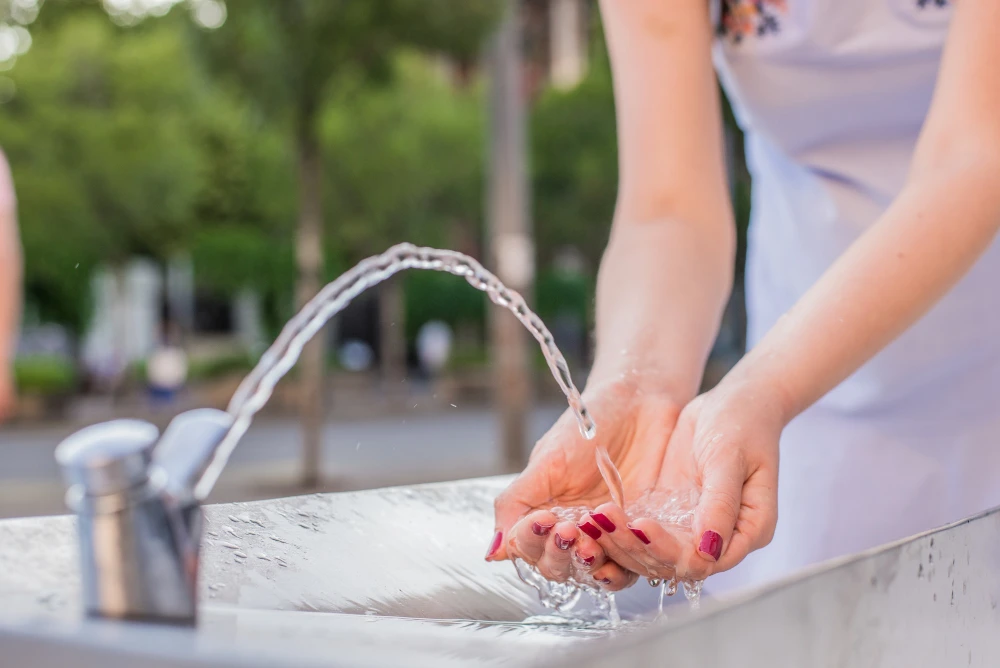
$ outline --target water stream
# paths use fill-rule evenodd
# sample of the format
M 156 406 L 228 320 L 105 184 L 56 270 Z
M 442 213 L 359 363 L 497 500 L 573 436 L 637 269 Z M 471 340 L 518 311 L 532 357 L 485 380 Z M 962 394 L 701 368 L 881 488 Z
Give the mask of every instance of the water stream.
M 520 294 L 508 288 L 476 260 L 460 252 L 421 247 L 404 242 L 363 261 L 326 286 L 290 320 L 234 394 L 228 408 L 234 423 L 195 488 L 196 498 L 204 498 L 212 488 L 233 449 L 249 427 L 254 416 L 266 404 L 278 382 L 297 362 L 306 343 L 332 318 L 364 291 L 404 270 L 419 269 L 445 272 L 465 278 L 471 286 L 484 292 L 492 302 L 511 311 L 539 343 L 548 365 L 577 419 L 581 433 L 589 440 L 596 436 L 596 427 L 571 377 L 568 365 L 546 325 L 528 306 Z M 698 499 L 680 494 L 647 493 L 627 506 L 620 475 L 603 446 L 597 446 L 597 464 L 613 500 L 632 517 L 648 517 L 679 528 L 690 527 L 690 516 Z M 619 622 L 614 596 L 599 587 L 585 571 L 579 570 L 565 583 L 551 582 L 525 563 L 516 561 L 515 566 L 521 579 L 538 591 L 541 602 L 548 608 L 560 613 L 569 612 L 585 592 L 593 598 L 597 611 L 614 626 Z M 577 521 L 587 512 L 587 508 L 552 508 L 558 516 Z M 695 606 L 700 595 L 701 583 L 685 583 L 685 593 Z M 663 594 L 672 595 L 676 590 L 676 581 L 650 582 L 661 587 L 661 609 Z

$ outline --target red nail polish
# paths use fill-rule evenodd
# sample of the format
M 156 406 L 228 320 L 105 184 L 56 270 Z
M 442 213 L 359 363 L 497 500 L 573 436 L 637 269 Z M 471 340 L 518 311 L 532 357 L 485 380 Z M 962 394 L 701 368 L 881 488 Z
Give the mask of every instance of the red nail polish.
M 533 533 L 537 536 L 545 536 L 549 534 L 554 525 L 543 525 L 538 522 L 534 522 L 531 528 Z
M 629 529 L 639 540 L 648 545 L 651 542 L 642 530 L 628 526 Z
M 616 525 L 604 515 L 600 513 L 592 513 L 591 516 L 594 521 L 606 532 L 611 533 L 616 530 Z
M 601 537 L 601 532 L 599 529 L 589 522 L 585 522 L 578 525 L 578 528 L 586 534 L 592 539 L 597 540 Z
M 595 556 L 591 556 L 586 558 L 581 557 L 578 553 L 574 553 L 574 557 L 580 564 L 584 566 L 589 567 L 593 564 L 595 560 Z
M 568 540 L 556 533 L 554 539 L 555 543 L 557 547 L 562 550 L 568 550 L 576 541 L 576 537 Z
M 502 541 L 502 531 L 497 531 L 491 543 L 485 558 L 488 561 L 494 556 L 499 549 Z
M 714 531 L 708 530 L 704 532 L 699 545 L 699 551 L 717 561 L 721 557 L 723 542 L 721 535 Z

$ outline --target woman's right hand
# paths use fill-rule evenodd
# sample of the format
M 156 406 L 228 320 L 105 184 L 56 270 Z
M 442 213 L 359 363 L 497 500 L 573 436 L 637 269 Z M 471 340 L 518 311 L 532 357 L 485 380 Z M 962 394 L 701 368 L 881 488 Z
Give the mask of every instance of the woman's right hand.
M 666 393 L 643 386 L 642 377 L 630 373 L 613 380 L 588 386 L 583 397 L 598 427 L 596 438 L 587 441 L 581 434 L 574 414 L 568 410 L 535 446 L 527 467 L 495 501 L 496 533 L 486 556 L 489 561 L 517 557 L 537 568 L 549 580 L 564 581 L 574 573 L 574 559 L 577 569 L 584 569 L 608 590 L 619 590 L 633 584 L 638 576 L 607 557 L 597 540 L 602 532 L 629 531 L 625 526 L 614 526 L 599 507 L 612 501 L 596 463 L 596 447 L 604 446 L 621 474 L 626 499 L 635 498 L 653 486 L 659 473 L 667 444 L 683 406 Z M 570 521 L 561 521 L 548 508 L 584 506 L 592 513 L 580 526 Z

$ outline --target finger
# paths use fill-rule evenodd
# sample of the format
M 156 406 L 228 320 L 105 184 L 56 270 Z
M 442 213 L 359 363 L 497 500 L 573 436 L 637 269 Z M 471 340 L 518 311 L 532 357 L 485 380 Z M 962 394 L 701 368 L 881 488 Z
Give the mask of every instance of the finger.
M 578 541 L 580 532 L 574 523 L 566 521 L 562 521 L 557 523 L 551 533 L 551 537 L 546 540 L 544 552 L 538 562 L 537 567 L 540 573 L 549 580 L 564 581 L 572 575 L 572 549 Z
M 573 556 L 573 560 L 579 568 L 591 573 L 602 566 L 607 562 L 607 557 L 604 550 L 597 541 L 592 538 L 583 531 L 581 531 L 575 545 L 571 550 Z
M 703 468 L 701 498 L 695 513 L 694 523 L 696 547 L 701 558 L 713 565 L 719 561 L 728 546 L 734 531 L 741 506 L 742 488 L 747 477 L 740 458 L 731 454 L 726 454 L 712 458 Z
M 509 531 L 509 537 L 507 545 L 507 557 L 518 557 L 530 564 L 535 565 L 544 552 L 546 542 L 559 519 L 548 510 L 539 510 L 528 514 L 513 525 Z
M 538 461 L 528 466 L 494 501 L 495 531 L 487 551 L 486 560 L 491 561 L 506 559 L 508 541 L 504 537 L 509 537 L 511 528 L 528 512 L 546 503 L 551 497 L 550 491 L 544 465 Z
M 642 543 L 626 527 L 628 519 L 623 510 L 613 503 L 607 503 L 600 506 L 588 515 L 588 519 L 581 525 L 581 529 L 597 541 L 605 551 L 609 559 L 626 569 L 631 570 L 643 575 L 647 574 L 647 564 L 638 558 L 637 551 L 641 551 Z
M 713 572 L 722 572 L 735 566 L 752 551 L 766 546 L 772 540 L 777 520 L 777 473 L 767 468 L 761 468 L 754 472 L 743 487 L 741 507 L 733 534 L 728 546 Z
M 650 576 L 658 579 L 669 580 L 677 575 L 677 565 L 684 562 L 684 549 L 690 549 L 689 542 L 684 540 L 678 535 L 655 520 L 648 518 L 639 518 L 631 522 L 628 526 L 631 534 L 643 545 L 648 560 Z
M 600 568 L 593 572 L 593 576 L 598 585 L 609 591 L 619 591 L 628 587 L 635 583 L 639 576 L 634 572 L 625 569 L 613 561 L 609 561 Z

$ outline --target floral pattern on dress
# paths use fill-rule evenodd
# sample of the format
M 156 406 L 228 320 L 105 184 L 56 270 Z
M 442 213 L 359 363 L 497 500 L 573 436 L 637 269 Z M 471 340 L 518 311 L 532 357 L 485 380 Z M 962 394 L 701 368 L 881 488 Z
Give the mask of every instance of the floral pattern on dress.
M 727 38 L 734 44 L 739 44 L 748 36 L 762 37 L 779 32 L 780 28 L 780 18 L 787 10 L 786 0 L 722 0 L 719 34 Z M 948 2 L 948 0 L 916 0 L 920 2 Z

